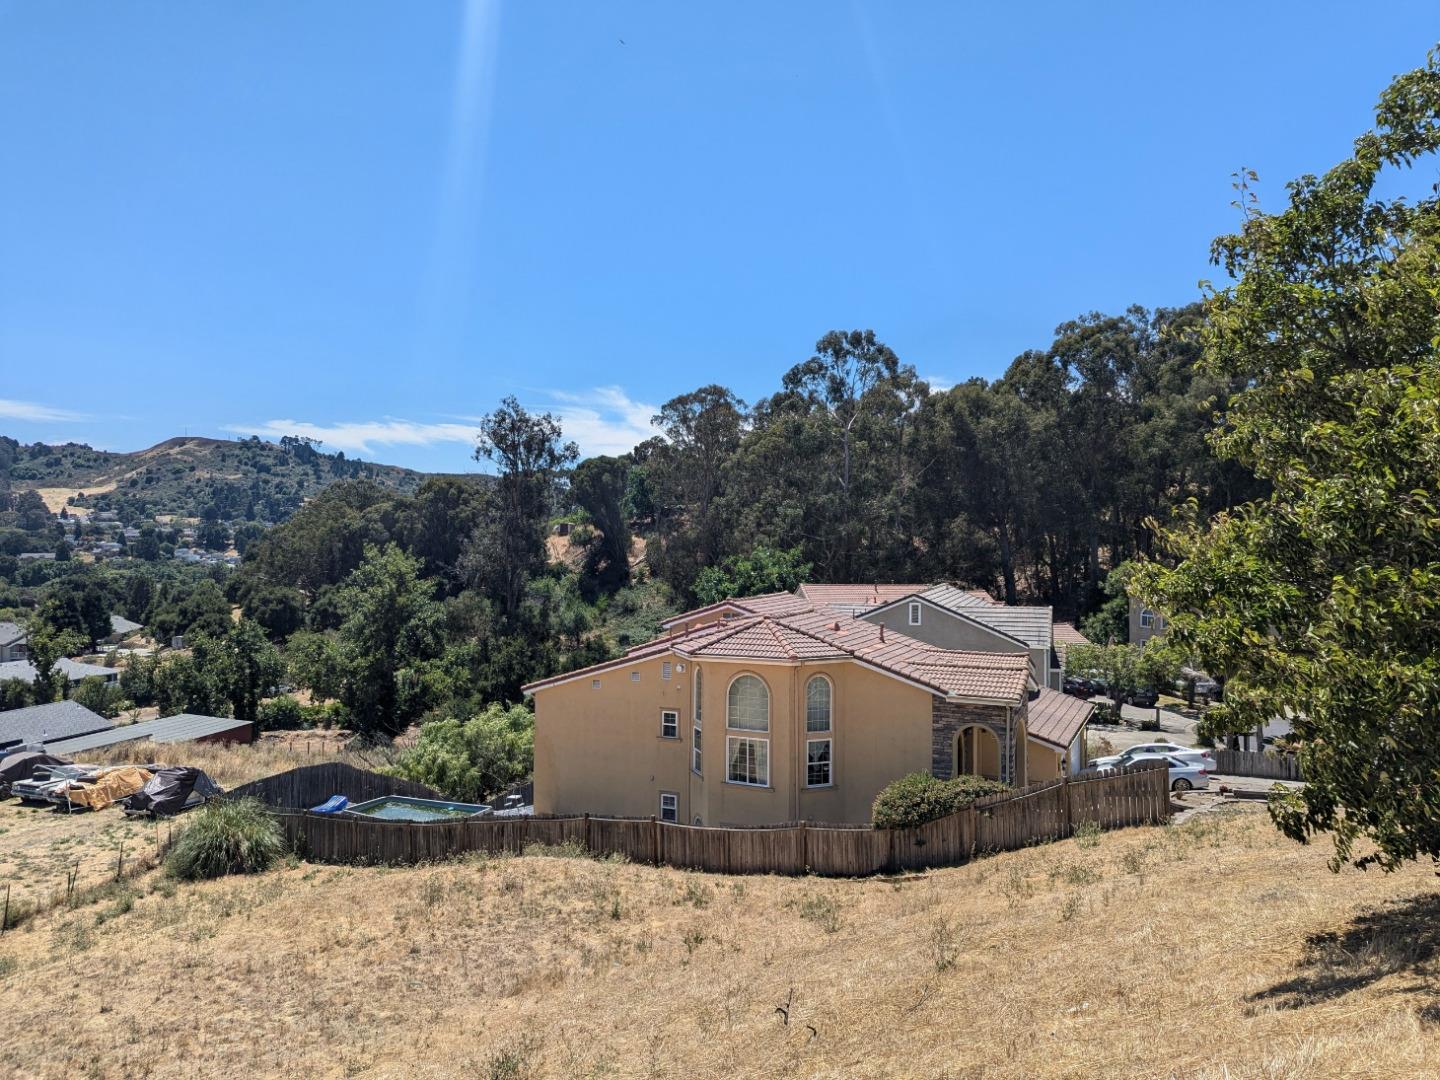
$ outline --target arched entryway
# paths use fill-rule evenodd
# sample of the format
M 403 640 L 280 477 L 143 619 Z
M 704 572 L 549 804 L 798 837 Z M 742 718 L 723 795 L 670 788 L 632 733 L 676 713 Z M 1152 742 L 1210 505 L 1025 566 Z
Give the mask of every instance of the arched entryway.
M 954 737 L 955 741 L 953 760 L 955 764 L 955 775 L 968 774 L 978 775 L 990 779 L 1000 779 L 1000 747 L 998 738 L 989 728 L 979 725 L 970 725 L 960 728 Z

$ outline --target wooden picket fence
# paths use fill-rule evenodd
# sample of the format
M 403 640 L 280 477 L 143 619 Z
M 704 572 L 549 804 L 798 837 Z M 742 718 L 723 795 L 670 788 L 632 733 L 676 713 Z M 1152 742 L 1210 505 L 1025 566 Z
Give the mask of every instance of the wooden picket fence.
M 274 811 L 292 848 L 317 862 L 401 864 L 443 859 L 470 852 L 521 854 L 529 846 L 575 844 L 596 855 L 619 854 L 636 862 L 730 874 L 760 873 L 853 876 L 962 864 L 978 854 L 1016 849 L 1038 842 L 1065 838 L 1084 825 L 1104 829 L 1167 822 L 1170 811 L 1167 768 L 1146 765 L 1104 776 L 1051 781 L 979 800 L 969 808 L 915 828 L 890 829 L 805 823 L 749 828 L 706 827 L 596 816 L 490 818 L 420 823 L 313 814 L 293 808 Z
M 1303 778 L 1298 756 L 1291 754 L 1279 754 L 1237 750 L 1220 749 L 1213 752 L 1216 760 L 1216 772 L 1220 774 L 1302 782 Z

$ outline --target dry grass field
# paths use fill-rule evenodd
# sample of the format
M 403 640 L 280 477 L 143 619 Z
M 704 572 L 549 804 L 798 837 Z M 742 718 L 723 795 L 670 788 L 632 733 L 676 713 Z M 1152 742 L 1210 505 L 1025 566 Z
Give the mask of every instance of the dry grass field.
M 1390 875 L 1328 872 L 1325 849 L 1293 846 L 1254 811 L 1202 815 L 1179 827 L 1134 829 L 1029 848 L 945 871 L 857 881 L 709 876 L 552 853 L 400 869 L 296 865 L 256 877 L 180 886 L 155 873 L 82 908 L 55 910 L 0 938 L 0 1074 L 30 1077 L 774 1077 L 1125 1077 L 1250 1078 L 1415 1077 L 1440 1075 L 1440 890 L 1427 866 Z

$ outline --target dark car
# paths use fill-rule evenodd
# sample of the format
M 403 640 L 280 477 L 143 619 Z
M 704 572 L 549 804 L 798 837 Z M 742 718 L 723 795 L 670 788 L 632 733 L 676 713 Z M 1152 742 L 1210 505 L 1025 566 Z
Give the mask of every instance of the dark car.
M 1158 703 L 1158 692 L 1153 689 L 1126 689 L 1119 694 L 1119 701 L 1124 704 L 1142 708 L 1154 708 Z
M 1092 698 L 1097 692 L 1097 688 L 1091 680 L 1075 676 L 1070 676 L 1063 680 L 1062 689 L 1064 693 L 1084 699 Z

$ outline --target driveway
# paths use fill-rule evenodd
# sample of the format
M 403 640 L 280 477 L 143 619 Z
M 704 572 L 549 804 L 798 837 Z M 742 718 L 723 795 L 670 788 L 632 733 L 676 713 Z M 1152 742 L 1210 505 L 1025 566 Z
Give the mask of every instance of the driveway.
M 1179 713 L 1164 709 L 1144 709 L 1126 705 L 1121 705 L 1122 718 L 1130 723 L 1122 726 L 1098 724 L 1093 719 L 1088 727 L 1092 738 L 1103 738 L 1108 741 L 1117 753 L 1131 746 L 1165 737 L 1185 746 L 1196 746 L 1196 721 L 1187 718 Z M 1139 730 L 1139 722 L 1153 719 L 1158 715 L 1160 723 L 1160 732 Z

